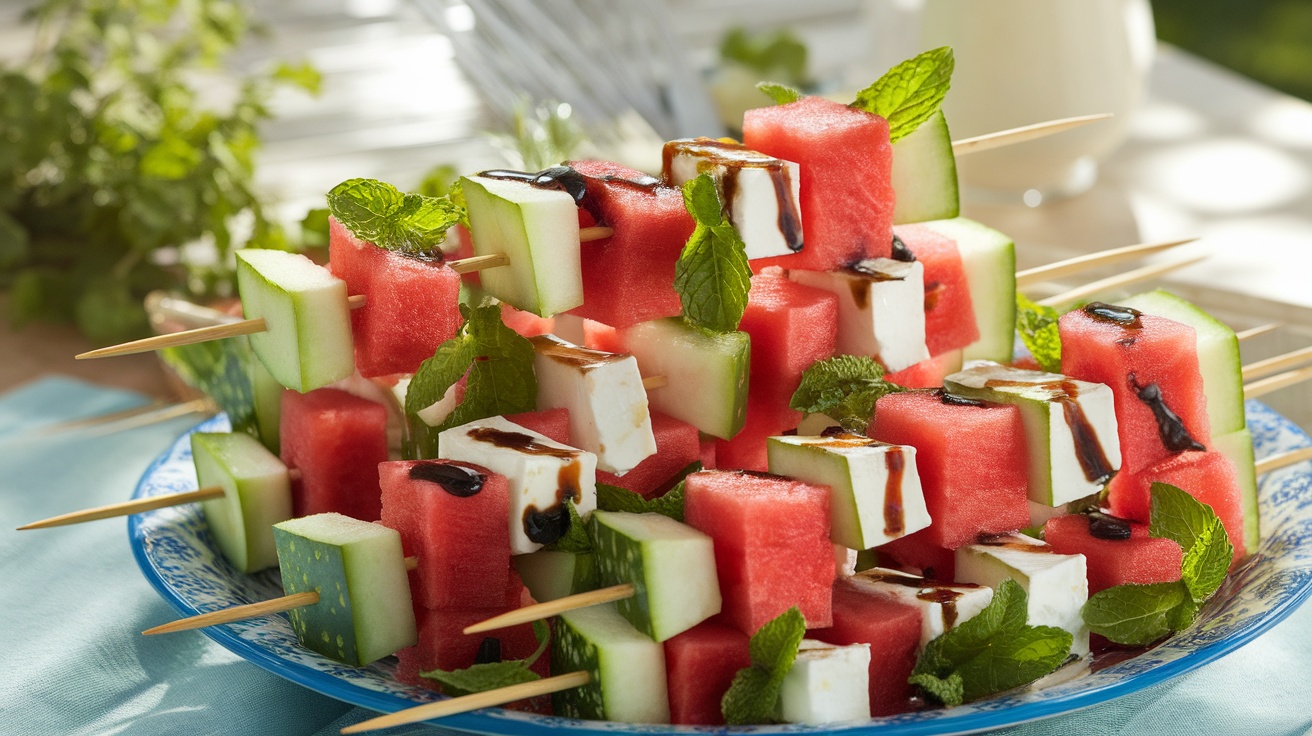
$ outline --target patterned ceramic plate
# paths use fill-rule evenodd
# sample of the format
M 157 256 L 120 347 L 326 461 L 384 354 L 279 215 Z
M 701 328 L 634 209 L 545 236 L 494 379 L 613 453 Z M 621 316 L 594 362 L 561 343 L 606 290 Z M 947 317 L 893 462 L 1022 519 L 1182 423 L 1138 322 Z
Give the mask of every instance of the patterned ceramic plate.
M 1312 591 L 1312 472 L 1305 463 L 1264 476 L 1261 485 L 1262 544 L 1249 563 L 1228 581 L 1191 629 L 1138 656 L 1092 672 L 1086 667 L 1054 674 L 1043 689 L 1025 689 L 955 708 L 912 713 L 834 728 L 793 725 L 743 728 L 731 732 L 839 734 L 893 736 L 970 733 L 1071 712 L 1147 688 L 1197 668 L 1245 644 L 1289 615 Z M 134 553 L 145 576 L 180 615 L 192 615 L 279 596 L 283 593 L 275 570 L 251 576 L 236 573 L 216 551 L 198 506 L 190 505 L 131 516 L 129 530 Z M 285 616 L 278 615 L 204 630 L 211 638 L 260 667 L 326 695 L 376 711 L 391 712 L 435 699 L 435 694 L 398 683 L 393 657 L 365 668 L 346 667 L 299 647 Z M 491 709 L 444 719 L 441 725 L 466 731 L 513 736 L 596 736 L 602 732 L 652 734 L 709 731 L 713 729 L 589 722 Z M 141 480 L 134 497 L 191 490 L 197 487 L 188 442 L 184 436 L 153 463 Z M 1311 444 L 1312 440 L 1295 425 L 1259 403 L 1248 402 L 1248 415 L 1258 458 Z M 227 421 L 220 416 L 196 427 L 201 431 L 225 431 Z

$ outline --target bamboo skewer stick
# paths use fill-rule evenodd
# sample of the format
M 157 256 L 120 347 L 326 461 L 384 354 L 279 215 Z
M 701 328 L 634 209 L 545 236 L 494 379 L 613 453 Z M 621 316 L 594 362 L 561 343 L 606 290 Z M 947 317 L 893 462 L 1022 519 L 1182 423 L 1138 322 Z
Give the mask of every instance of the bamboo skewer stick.
M 1255 381 L 1244 386 L 1244 399 L 1251 399 L 1259 397 L 1296 384 L 1312 378 L 1312 367 L 1307 367 L 1297 370 L 1289 371 Z
M 618 585 L 568 596 L 555 600 L 519 608 L 472 625 L 465 628 L 462 633 L 467 635 L 489 631 L 544 619 L 566 612 L 632 597 L 636 592 L 634 586 L 628 582 Z
M 644 389 L 651 390 L 661 388 L 668 385 L 668 378 L 663 375 L 653 375 L 643 379 L 642 382 Z
M 16 530 L 31 530 L 76 524 L 89 521 L 123 516 L 222 497 L 225 491 L 220 487 L 215 486 L 183 493 L 146 497 L 96 508 L 73 512 L 20 526 Z
M 142 631 L 143 635 L 154 635 L 189 630 L 239 621 L 289 610 L 319 603 L 319 594 L 313 590 L 259 602 L 221 610 L 181 619 Z
M 1279 323 L 1269 323 L 1238 332 L 1237 331 L 1236 336 L 1240 342 L 1245 341 L 1270 332 L 1280 328 L 1283 324 Z
M 1134 259 L 1194 242 L 1199 238 L 1187 238 L 1160 243 L 1147 243 L 1121 247 L 1084 255 L 1017 272 L 1016 277 L 1016 288 L 1022 288 L 1047 279 L 1053 279 L 1075 274 L 1089 269 Z
M 1272 375 L 1286 369 L 1312 360 L 1312 346 L 1258 361 L 1242 367 L 1242 380 L 1246 382 L 1252 380 Z
M 34 434 L 46 435 L 98 427 L 122 422 L 123 426 L 115 429 L 116 431 L 158 422 L 193 413 L 213 413 L 215 409 L 213 402 L 207 396 L 198 399 L 177 403 L 158 401 L 143 406 L 45 426 L 34 430 Z
M 341 734 L 354 734 L 434 719 L 548 694 L 586 685 L 591 679 L 587 671 L 580 671 L 546 678 L 479 693 L 429 703 L 382 716 L 343 728 Z
M 1101 113 L 1053 120 L 1019 127 L 959 140 L 952 143 L 953 152 L 956 156 L 960 156 L 1033 140 L 1070 130 L 1113 117 L 1112 113 Z
M 1312 460 L 1312 446 L 1310 446 L 1267 457 L 1258 461 L 1255 465 L 1256 474 L 1261 475 L 1267 473 L 1305 461 Z
M 1147 266 L 1115 276 L 1099 280 L 1054 296 L 1039 300 L 1038 304 L 1043 306 L 1058 307 L 1120 287 L 1146 280 L 1192 265 L 1204 260 L 1206 255 L 1173 262 Z

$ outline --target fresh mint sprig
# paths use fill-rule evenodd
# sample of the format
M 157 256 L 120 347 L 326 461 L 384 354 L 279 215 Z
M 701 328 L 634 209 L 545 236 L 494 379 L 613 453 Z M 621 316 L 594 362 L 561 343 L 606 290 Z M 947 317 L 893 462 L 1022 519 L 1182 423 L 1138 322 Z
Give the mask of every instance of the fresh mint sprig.
M 1035 303 L 1017 291 L 1016 296 L 1016 329 L 1024 345 L 1045 372 L 1061 373 L 1061 343 L 1058 322 L 1060 316 L 1055 309 Z
M 372 179 L 357 178 L 345 181 L 333 188 L 327 196 L 330 213 L 357 237 L 385 249 L 412 255 L 425 256 L 434 254 L 449 228 L 462 220 L 463 210 L 450 199 L 403 193 L 390 184 Z
M 805 370 L 800 384 L 790 400 L 790 407 L 796 411 L 825 414 L 851 432 L 864 433 L 873 414 L 876 401 L 887 394 L 903 391 L 901 387 L 884 379 L 884 368 L 870 357 L 842 355 L 816 362 Z
M 891 141 L 896 142 L 910 134 L 938 111 L 949 88 L 954 67 L 954 56 L 951 48 L 945 46 L 922 53 L 893 67 L 880 78 L 858 94 L 851 106 L 881 116 L 888 121 Z
M 752 664 L 736 674 L 729 689 L 723 697 L 721 707 L 727 725 L 774 723 L 780 720 L 780 697 L 783 681 L 795 661 L 800 643 L 805 634 L 805 620 L 796 606 L 765 624 L 750 637 L 749 650 Z
M 448 671 L 439 669 L 419 672 L 420 677 L 434 680 L 440 683 L 444 694 L 454 697 L 492 690 L 538 680 L 540 676 L 530 669 L 546 650 L 550 640 L 550 628 L 543 622 L 537 621 L 532 623 L 539 642 L 539 648 L 526 659 L 476 664 L 468 668 Z
M 597 500 L 598 508 L 605 511 L 615 511 L 635 513 L 659 513 L 680 522 L 684 522 L 684 483 L 681 481 L 663 495 L 649 500 L 630 490 L 601 483 L 597 483 Z
M 543 546 L 544 550 L 566 552 L 573 554 L 587 554 L 595 551 L 595 545 L 589 532 L 586 522 L 581 518 L 573 501 L 568 499 L 565 504 L 569 520 L 565 533 L 555 541 Z M 598 484 L 599 489 L 602 484 Z
M 685 207 L 697 223 L 676 264 L 674 286 L 679 295 L 684 319 L 694 326 L 714 332 L 731 332 L 737 330 L 747 305 L 751 273 L 743 241 L 733 225 L 724 218 L 718 190 L 712 178 L 706 173 L 686 182 L 683 188 Z
M 537 382 L 533 370 L 534 350 L 531 342 L 503 324 L 499 305 L 472 306 L 461 304 L 460 309 L 465 322 L 457 335 L 439 346 L 433 358 L 424 361 L 410 382 L 405 403 L 409 436 L 405 445 L 405 455 L 409 460 L 436 456 L 438 433 L 445 429 L 492 416 L 532 411 L 536 408 Z M 418 412 L 442 399 L 450 387 L 467 375 L 464 398 L 441 425 L 431 427 L 418 417 Z
M 1027 625 L 1027 593 L 1015 580 L 1006 580 L 997 588 L 991 601 L 981 612 L 930 641 L 919 656 L 909 682 L 920 687 L 929 696 L 948 706 L 954 706 L 1029 683 L 1055 670 L 1069 657 L 1073 637 L 1069 632 L 1055 627 Z
M 787 104 L 799 100 L 804 95 L 801 91 L 793 87 L 778 83 L 762 81 L 756 84 L 757 89 L 772 99 L 776 105 Z
M 1135 646 L 1144 646 L 1192 624 L 1200 608 L 1222 584 L 1233 560 L 1234 550 L 1222 522 L 1211 508 L 1180 488 L 1164 483 L 1154 483 L 1151 488 L 1150 537 L 1172 539 L 1184 550 L 1180 581 L 1149 584 L 1125 584 L 1106 589 L 1092 596 L 1082 609 L 1083 618 L 1090 630 L 1116 643 Z

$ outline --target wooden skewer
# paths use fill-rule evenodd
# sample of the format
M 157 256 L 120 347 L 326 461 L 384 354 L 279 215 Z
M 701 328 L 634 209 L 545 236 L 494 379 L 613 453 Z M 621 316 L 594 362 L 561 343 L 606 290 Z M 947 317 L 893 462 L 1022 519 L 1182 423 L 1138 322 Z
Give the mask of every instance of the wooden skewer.
M 1284 354 L 1255 362 L 1242 367 L 1242 378 L 1245 382 L 1277 373 L 1285 369 L 1305 362 L 1312 361 L 1312 347 L 1307 347 Z
M 318 603 L 320 597 L 316 591 L 308 591 L 260 602 L 230 608 L 181 619 L 142 631 L 143 635 L 154 635 L 189 630 L 239 621 L 289 610 Z
M 1164 264 L 1158 264 L 1147 266 L 1115 276 L 1099 280 L 1054 296 L 1039 300 L 1038 305 L 1053 307 L 1061 306 L 1123 286 L 1150 279 L 1198 263 L 1207 257 L 1201 256 Z
M 1312 446 L 1310 446 L 1261 459 L 1255 465 L 1256 473 L 1260 475 L 1295 464 L 1306 461 L 1312 460 Z
M 1237 332 L 1236 336 L 1240 342 L 1271 332 L 1281 327 L 1282 323 L 1269 323 L 1260 326 Z
M 1256 398 L 1296 384 L 1312 378 L 1312 367 L 1307 367 L 1297 370 L 1289 371 L 1255 381 L 1244 386 L 1244 399 Z
M 634 586 L 628 582 L 618 585 L 568 596 L 555 600 L 519 608 L 472 625 L 462 630 L 465 635 L 474 634 L 545 619 L 565 612 L 632 597 L 636 592 Z
M 548 694 L 586 685 L 590 680 L 589 672 L 581 671 L 546 678 L 479 693 L 429 703 L 382 716 L 343 728 L 341 734 L 354 734 L 434 719 Z
M 1078 273 L 1089 269 L 1134 259 L 1197 241 L 1199 238 L 1187 238 L 1161 243 L 1149 243 L 1120 247 L 1080 256 L 1017 272 L 1016 277 L 1017 288 L 1022 288 L 1047 279 L 1053 279 Z
M 643 389 L 650 390 L 661 388 L 668 385 L 668 378 L 663 375 L 655 375 L 644 378 L 642 381 Z
M 407 571 L 415 571 L 418 567 L 418 556 L 409 556 L 404 558 L 405 566 Z
M 1113 117 L 1111 113 L 1097 114 L 1065 118 L 1027 125 L 952 142 L 954 155 L 960 156 L 1024 142 L 1045 137 Z
M 147 424 L 159 422 L 193 413 L 212 413 L 216 411 L 213 401 L 207 397 L 201 398 L 179 403 L 153 402 L 147 405 L 76 420 L 49 425 L 34 430 L 34 434 L 45 435 L 92 428 L 113 424 L 122 423 L 115 431 L 119 431 Z
M 189 492 L 147 497 L 95 508 L 68 513 L 18 527 L 17 530 L 29 530 L 55 527 L 114 517 L 122 516 L 222 497 L 224 492 L 223 488 L 215 486 Z

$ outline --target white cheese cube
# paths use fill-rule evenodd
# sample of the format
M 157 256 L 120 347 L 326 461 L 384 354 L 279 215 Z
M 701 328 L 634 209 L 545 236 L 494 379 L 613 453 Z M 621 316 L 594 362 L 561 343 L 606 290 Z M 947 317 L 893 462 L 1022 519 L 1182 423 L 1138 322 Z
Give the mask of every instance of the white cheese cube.
M 991 587 L 968 583 L 938 583 L 909 573 L 878 567 L 856 573 L 849 581 L 857 587 L 886 595 L 904 604 L 920 608 L 922 613 L 921 647 L 950 629 L 975 616 L 991 602 L 994 593 Z
M 915 461 L 915 447 L 887 444 L 859 435 L 838 432 L 822 436 L 780 436 L 767 439 L 769 472 L 831 488 L 831 541 L 853 549 L 867 549 L 881 545 L 929 526 L 930 521 Z
M 871 657 L 870 644 L 834 645 L 804 638 L 792 667 L 784 678 L 780 695 L 782 720 L 789 723 L 820 724 L 866 720 L 870 718 L 868 681 Z
M 567 529 L 568 515 L 563 503 L 571 498 L 580 516 L 585 516 L 596 508 L 596 457 L 591 453 L 561 444 L 498 416 L 479 420 L 443 431 L 439 436 L 439 458 L 459 460 L 482 466 L 508 478 L 510 502 L 510 541 L 513 555 L 537 551 L 542 545 L 557 540 Z
M 793 281 L 832 292 L 838 296 L 839 314 L 837 353 L 875 357 L 890 373 L 901 370 L 931 357 L 925 343 L 924 278 L 923 264 L 917 261 L 908 262 L 880 258 L 864 260 L 843 269 L 823 272 L 792 270 L 788 274 Z
M 622 475 L 656 452 L 647 399 L 636 359 L 630 355 L 610 353 L 583 348 L 550 335 L 531 337 L 535 350 L 534 370 L 538 383 L 537 406 L 539 410 L 565 408 L 569 411 L 571 444 L 596 455 L 598 467 L 605 471 Z
M 959 582 L 968 582 L 995 588 L 1007 579 L 1014 579 L 1028 592 L 1028 624 L 1058 627 L 1070 632 L 1073 636 L 1072 653 L 1083 656 L 1089 652 L 1089 633 L 1083 622 L 1081 610 L 1088 598 L 1086 560 L 1083 555 L 1064 555 L 1055 553 L 1046 543 L 1024 535 L 1014 534 L 989 538 L 977 544 L 960 547 L 956 551 L 956 577 Z
M 982 361 L 969 363 L 965 369 L 946 377 L 944 384 L 948 390 L 963 396 L 994 402 L 1014 404 L 1020 409 L 1029 448 L 1029 496 L 1032 501 L 1048 506 L 1058 506 L 1099 492 L 1122 463 L 1112 391 L 1107 385 L 1076 380 L 1059 374 L 1019 369 Z
M 715 181 L 725 210 L 744 242 L 748 259 L 790 255 L 803 248 L 803 236 L 800 212 L 800 168 L 797 164 L 768 156 L 738 144 L 705 137 L 667 142 L 664 149 L 665 177 L 672 185 L 679 186 L 703 173 L 709 173 Z

